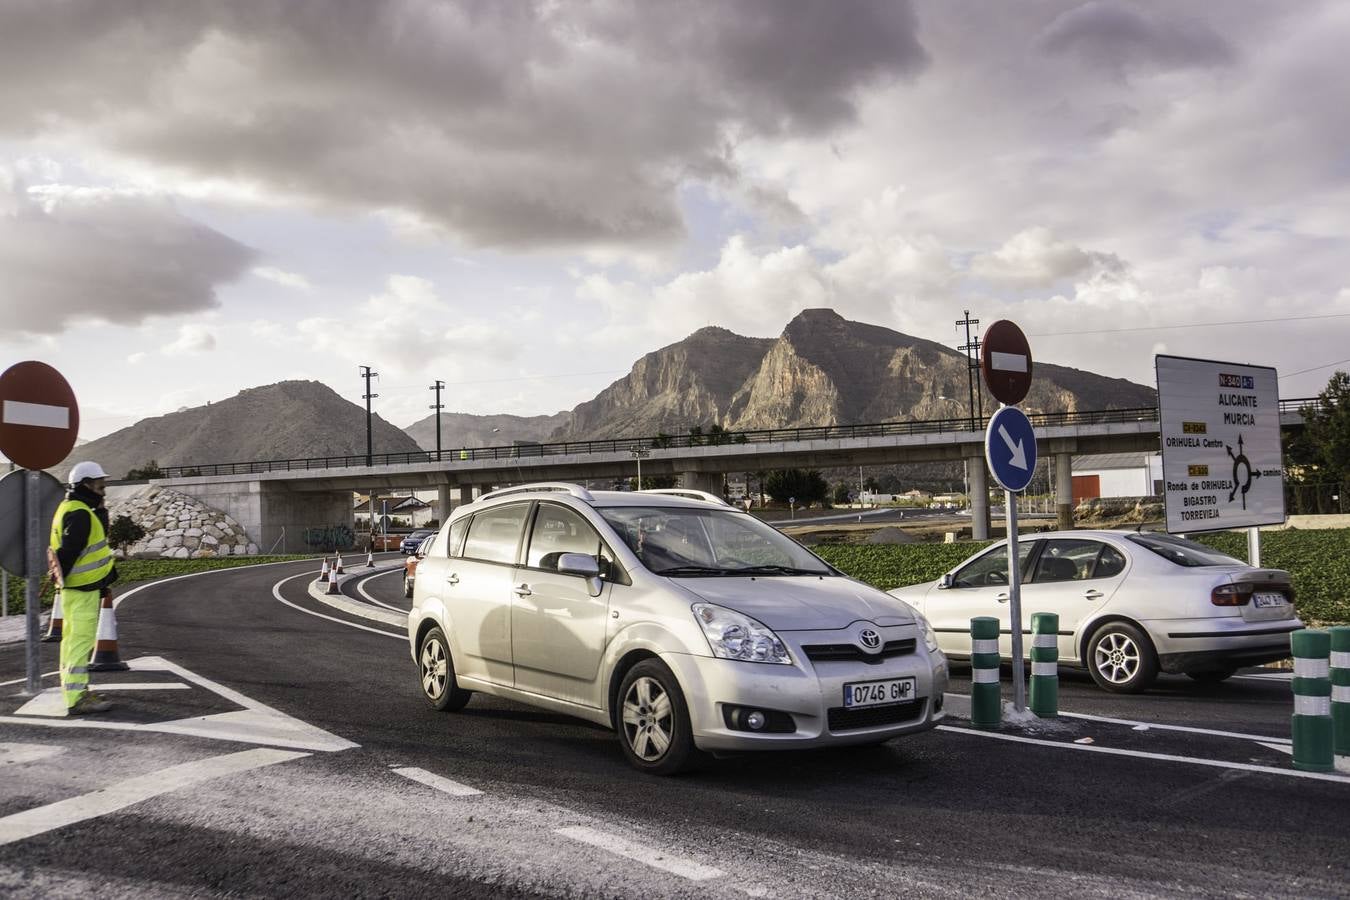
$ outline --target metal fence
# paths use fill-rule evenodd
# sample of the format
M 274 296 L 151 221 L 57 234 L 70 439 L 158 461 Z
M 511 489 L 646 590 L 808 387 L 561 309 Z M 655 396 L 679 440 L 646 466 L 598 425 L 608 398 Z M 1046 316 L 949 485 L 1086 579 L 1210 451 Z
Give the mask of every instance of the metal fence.
M 516 444 L 504 446 L 377 454 L 370 456 L 370 465 L 376 466 L 483 460 L 499 460 L 713 446 L 918 435 L 984 431 L 988 418 L 955 418 L 864 424 L 717 432 L 598 440 Z M 161 467 L 162 478 L 258 474 L 270 472 L 355 467 L 367 465 L 366 454 Z M 1055 427 L 1159 421 L 1156 406 L 1122 409 L 1030 414 L 1033 427 Z M 1281 400 L 1281 412 L 1297 412 L 1312 399 Z

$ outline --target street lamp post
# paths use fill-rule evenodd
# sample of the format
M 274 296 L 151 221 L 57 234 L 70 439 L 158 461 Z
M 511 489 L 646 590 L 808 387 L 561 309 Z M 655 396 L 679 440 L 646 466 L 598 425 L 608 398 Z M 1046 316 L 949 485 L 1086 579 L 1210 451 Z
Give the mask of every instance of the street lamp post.
M 651 452 L 644 448 L 631 448 L 630 452 L 636 460 L 637 466 L 637 490 L 642 490 L 641 467 L 641 460 L 649 456 Z

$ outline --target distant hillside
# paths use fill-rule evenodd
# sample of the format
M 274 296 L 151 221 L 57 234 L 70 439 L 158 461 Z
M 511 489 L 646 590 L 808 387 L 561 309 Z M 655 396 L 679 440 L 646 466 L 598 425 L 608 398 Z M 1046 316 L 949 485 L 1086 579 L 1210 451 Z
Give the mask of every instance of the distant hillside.
M 467 448 L 510 445 L 514 441 L 546 441 L 552 433 L 566 422 L 571 415 L 566 412 L 528 417 L 510 415 L 474 415 L 462 413 L 441 413 L 441 447 L 446 451 L 458 448 Z M 425 450 L 436 449 L 436 416 L 431 415 L 408 426 L 403 430 Z
M 365 454 L 366 418 L 365 409 L 343 398 L 322 383 L 311 381 L 289 381 L 245 390 L 225 400 L 145 420 L 78 447 L 58 471 L 75 459 L 95 460 L 114 477 L 123 477 L 131 468 L 142 468 L 152 459 L 162 466 Z M 373 417 L 373 448 L 375 453 L 415 452 L 420 449 L 412 438 L 377 415 Z
M 777 339 L 746 338 L 720 328 L 702 328 L 683 340 L 642 357 L 627 376 L 573 410 L 571 419 L 554 433 L 554 440 L 686 433 L 690 427 L 716 425 L 737 430 L 959 417 L 970 410 L 966 355 L 949 347 L 874 325 L 849 321 L 828 309 L 808 309 L 796 316 Z M 1021 406 L 1030 413 L 1151 406 L 1157 402 L 1153 388 L 1037 360 L 1031 392 Z M 998 406 L 987 393 L 983 394 L 985 413 Z

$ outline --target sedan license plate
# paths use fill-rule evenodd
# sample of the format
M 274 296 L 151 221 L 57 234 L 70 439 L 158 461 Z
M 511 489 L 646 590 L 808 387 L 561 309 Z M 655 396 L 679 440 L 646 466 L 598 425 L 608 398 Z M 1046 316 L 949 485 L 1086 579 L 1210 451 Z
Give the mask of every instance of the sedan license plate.
M 856 708 L 876 706 L 903 702 L 911 699 L 915 696 L 916 682 L 914 677 L 901 678 L 877 681 L 845 684 L 843 691 L 845 708 Z
M 1253 596 L 1253 604 L 1255 608 L 1269 608 L 1282 606 L 1286 604 L 1286 600 L 1283 594 L 1277 593 L 1255 593 Z

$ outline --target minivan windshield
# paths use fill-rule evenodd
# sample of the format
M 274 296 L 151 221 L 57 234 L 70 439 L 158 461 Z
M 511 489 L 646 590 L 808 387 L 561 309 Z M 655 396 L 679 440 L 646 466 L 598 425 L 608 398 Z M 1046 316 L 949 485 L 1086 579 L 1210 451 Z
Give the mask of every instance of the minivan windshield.
M 1193 541 L 1167 534 L 1147 533 L 1138 533 L 1125 536 L 1128 540 L 1150 550 L 1177 565 L 1185 567 L 1228 566 L 1246 566 L 1245 562 L 1221 553 L 1211 548 Z
M 601 515 L 652 573 L 676 577 L 696 577 L 778 575 L 829 575 L 834 573 L 823 561 L 770 526 L 747 514 L 729 509 L 681 507 L 641 507 L 624 506 L 596 508 Z

